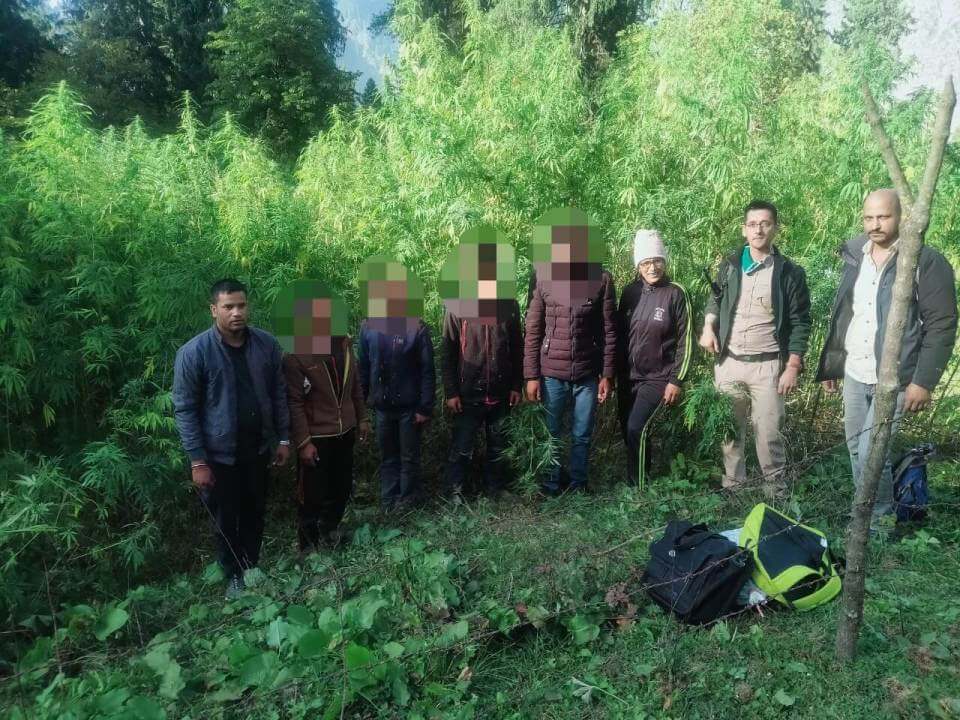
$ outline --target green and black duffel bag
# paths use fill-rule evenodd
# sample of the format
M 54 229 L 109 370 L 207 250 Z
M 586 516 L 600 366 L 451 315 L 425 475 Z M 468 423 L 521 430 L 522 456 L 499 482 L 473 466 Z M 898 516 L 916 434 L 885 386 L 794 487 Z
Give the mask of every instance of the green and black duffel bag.
M 803 525 L 761 502 L 749 514 L 739 536 L 739 545 L 750 550 L 754 559 L 753 580 L 769 597 L 792 609 L 803 611 L 817 607 L 832 600 L 841 590 L 841 580 L 837 565 L 828 547 L 826 536 L 819 530 Z

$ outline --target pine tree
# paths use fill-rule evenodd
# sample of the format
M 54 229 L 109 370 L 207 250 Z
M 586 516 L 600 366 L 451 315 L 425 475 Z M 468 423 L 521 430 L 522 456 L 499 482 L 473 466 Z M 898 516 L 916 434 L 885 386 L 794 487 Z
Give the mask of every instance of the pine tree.
M 359 98 L 359 104 L 365 107 L 369 107 L 378 105 L 380 101 L 379 96 L 379 92 L 376 83 L 372 78 L 369 77 Z
M 232 113 L 240 124 L 260 136 L 279 152 L 288 156 L 298 151 L 312 134 L 325 126 L 329 109 L 341 103 L 352 103 L 354 75 L 337 68 L 335 58 L 343 49 L 346 34 L 331 0 L 277 0 L 268 4 L 255 0 L 238 0 L 229 7 L 223 30 L 213 33 L 206 47 L 211 51 L 214 79 L 209 87 L 211 100 L 219 110 Z

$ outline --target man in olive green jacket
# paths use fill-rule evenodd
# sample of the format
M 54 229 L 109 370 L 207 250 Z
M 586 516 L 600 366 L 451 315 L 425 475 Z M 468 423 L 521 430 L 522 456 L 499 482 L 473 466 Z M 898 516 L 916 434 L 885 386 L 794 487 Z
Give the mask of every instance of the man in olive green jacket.
M 712 297 L 708 303 L 700 345 L 718 356 L 714 377 L 718 390 L 732 397 L 738 430 L 736 438 L 724 443 L 724 488 L 735 488 L 745 481 L 744 437 L 748 418 L 752 418 L 764 492 L 773 500 L 786 492 L 784 473 L 786 458 L 781 428 L 784 416 L 784 398 L 796 388 L 810 334 L 810 298 L 803 269 L 782 254 L 773 244 L 778 228 L 777 209 L 772 203 L 756 200 L 745 207 L 742 231 L 746 244 L 721 262 Z

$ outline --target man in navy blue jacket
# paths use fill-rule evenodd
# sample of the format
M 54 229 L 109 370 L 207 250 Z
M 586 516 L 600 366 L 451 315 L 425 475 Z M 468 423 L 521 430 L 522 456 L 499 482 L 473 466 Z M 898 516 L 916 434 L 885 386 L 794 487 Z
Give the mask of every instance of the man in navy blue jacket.
M 420 476 L 420 448 L 422 428 L 432 415 L 436 384 L 433 347 L 429 329 L 418 316 L 422 313 L 422 288 L 418 279 L 398 262 L 378 257 L 367 261 L 361 271 L 361 288 L 362 302 L 368 313 L 359 333 L 359 357 L 360 381 L 366 403 L 375 410 L 377 439 L 381 454 L 380 475 L 382 509 L 389 511 L 403 505 L 412 505 L 422 500 Z
M 229 579 L 228 596 L 234 596 L 243 589 L 243 571 L 257 564 L 263 535 L 268 466 L 271 456 L 274 465 L 284 465 L 289 457 L 289 417 L 282 365 L 282 351 L 276 339 L 269 333 L 247 325 L 248 308 L 246 287 L 236 280 L 226 279 L 215 282 L 210 291 L 210 310 L 215 324 L 186 343 L 177 351 L 172 395 L 176 423 L 183 447 L 190 458 L 192 479 L 215 522 L 219 561 Z

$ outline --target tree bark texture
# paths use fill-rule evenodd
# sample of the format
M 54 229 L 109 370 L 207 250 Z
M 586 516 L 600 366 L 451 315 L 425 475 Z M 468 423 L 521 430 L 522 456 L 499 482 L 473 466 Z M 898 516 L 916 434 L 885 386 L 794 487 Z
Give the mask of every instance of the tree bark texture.
M 892 144 L 883 127 L 877 107 L 868 88 L 864 85 L 867 116 L 901 200 L 904 210 L 901 216 L 897 263 L 897 271 L 879 366 L 877 391 L 875 395 L 874 425 L 870 430 L 870 443 L 861 483 L 855 494 L 846 542 L 847 566 L 837 630 L 835 651 L 838 661 L 848 662 L 854 658 L 863 614 L 869 528 L 878 485 L 887 456 L 897 396 L 900 390 L 898 375 L 900 352 L 909 306 L 912 299 L 915 273 L 949 134 L 952 113 L 956 100 L 952 78 L 948 78 L 939 105 L 925 170 L 917 196 L 913 198 Z

